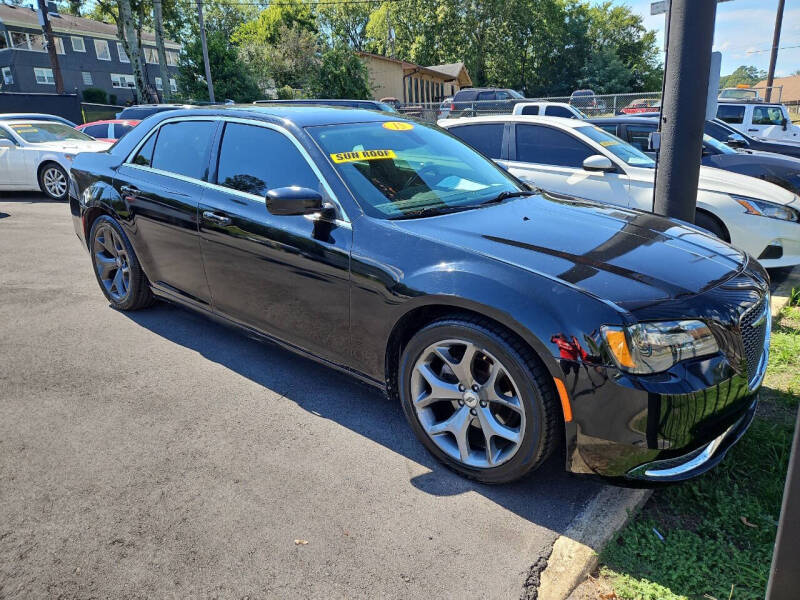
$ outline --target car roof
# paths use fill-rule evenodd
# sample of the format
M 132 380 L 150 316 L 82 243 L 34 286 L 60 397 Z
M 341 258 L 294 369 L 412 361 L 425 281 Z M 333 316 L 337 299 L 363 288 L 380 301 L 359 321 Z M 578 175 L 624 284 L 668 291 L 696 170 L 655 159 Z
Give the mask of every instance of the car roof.
M 555 124 L 565 128 L 570 128 L 572 129 L 587 125 L 587 121 L 577 119 L 561 117 L 529 115 L 521 115 L 503 114 L 499 115 L 460 118 L 452 119 L 444 119 L 439 122 L 441 126 L 446 127 L 450 125 L 460 124 L 481 123 L 501 123 L 509 122 L 528 123 Z
M 230 105 L 222 107 L 185 109 L 173 111 L 163 118 L 174 118 L 180 116 L 224 116 L 257 119 L 272 121 L 280 120 L 302 127 L 337 124 L 367 122 L 412 121 L 396 113 L 382 112 L 363 109 L 343 107 L 310 105 L 259 105 L 246 104 L 242 105 Z
M 49 120 L 45 119 L 23 118 L 18 118 L 14 119 L 6 119 L 1 122 L 8 124 L 27 124 L 31 123 L 46 124 L 50 125 L 55 123 L 67 126 L 64 122 Z
M 107 120 L 101 120 L 89 122 L 77 126 L 83 128 L 84 127 L 93 125 L 106 124 L 138 124 L 142 120 L 134 119 L 109 119 Z
M 381 101 L 369 99 L 285 99 L 281 100 L 256 100 L 253 104 L 257 105 L 280 104 L 290 105 L 293 104 L 312 104 L 319 103 L 342 104 L 357 103 L 384 104 Z

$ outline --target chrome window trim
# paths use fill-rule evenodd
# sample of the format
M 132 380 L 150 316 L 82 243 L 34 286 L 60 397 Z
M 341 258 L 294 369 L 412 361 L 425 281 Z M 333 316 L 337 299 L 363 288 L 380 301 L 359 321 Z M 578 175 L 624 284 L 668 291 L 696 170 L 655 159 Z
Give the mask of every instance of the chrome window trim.
M 162 127 L 167 124 L 188 121 L 229 122 L 262 127 L 273 130 L 286 136 L 301 154 L 320 182 L 342 218 L 333 220 L 339 225 L 350 226 L 351 222 L 343 206 L 335 194 L 324 176 L 307 151 L 289 130 L 279 125 L 258 120 L 220 115 L 210 115 L 206 116 L 180 116 L 166 119 L 160 123 L 141 140 L 137 144 L 124 160 L 123 165 L 140 170 L 178 179 L 186 182 L 193 183 L 219 191 L 230 193 L 263 202 L 265 198 L 209 182 L 154 168 L 135 164 L 131 162 L 143 145 Z M 315 218 L 318 212 L 308 217 Z

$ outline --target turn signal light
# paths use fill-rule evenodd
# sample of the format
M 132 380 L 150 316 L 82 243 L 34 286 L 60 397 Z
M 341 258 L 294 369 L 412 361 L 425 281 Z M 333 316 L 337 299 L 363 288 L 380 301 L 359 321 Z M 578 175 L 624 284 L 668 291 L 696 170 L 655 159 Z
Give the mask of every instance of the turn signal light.
M 624 331 L 615 329 L 607 328 L 605 334 L 610 350 L 614 355 L 618 364 L 625 367 L 633 368 L 634 365 Z

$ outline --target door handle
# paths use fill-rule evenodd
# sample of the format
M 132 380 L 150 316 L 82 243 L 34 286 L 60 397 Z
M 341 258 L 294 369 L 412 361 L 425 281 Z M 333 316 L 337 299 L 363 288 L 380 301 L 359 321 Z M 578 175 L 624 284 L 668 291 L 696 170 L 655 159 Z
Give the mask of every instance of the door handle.
M 121 194 L 131 195 L 135 195 L 140 191 L 134 186 L 123 185 L 119 187 Z
M 202 215 L 204 219 L 208 221 L 217 225 L 226 226 L 230 224 L 232 220 L 228 217 L 211 211 L 203 211 Z
M 749 127 L 748 132 L 757 132 L 760 131 L 756 128 L 750 128 Z

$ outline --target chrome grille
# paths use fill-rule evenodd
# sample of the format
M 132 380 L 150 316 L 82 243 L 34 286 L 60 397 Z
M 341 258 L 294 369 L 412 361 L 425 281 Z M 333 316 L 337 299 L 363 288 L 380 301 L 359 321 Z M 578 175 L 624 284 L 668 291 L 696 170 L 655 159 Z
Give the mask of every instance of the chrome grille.
M 766 294 L 754 305 L 743 314 L 740 320 L 740 329 L 749 385 L 753 388 L 758 383 L 766 367 L 766 359 L 769 331 L 771 324 L 769 294 Z

